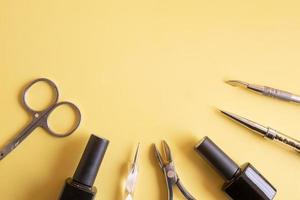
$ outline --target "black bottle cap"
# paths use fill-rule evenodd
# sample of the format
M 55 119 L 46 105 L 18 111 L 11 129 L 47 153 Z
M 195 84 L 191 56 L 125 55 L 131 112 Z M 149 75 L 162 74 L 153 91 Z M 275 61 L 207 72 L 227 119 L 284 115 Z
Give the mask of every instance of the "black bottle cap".
M 87 186 L 92 187 L 94 183 L 96 177 L 100 166 L 107 148 L 109 141 L 105 139 L 97 137 L 98 136 L 92 135 L 91 135 L 84 151 L 80 161 L 76 170 L 74 174 L 73 178 L 75 181 Z
M 240 169 L 238 165 L 230 158 L 212 141 L 206 135 L 200 142 L 200 143 L 195 146 L 195 150 L 215 168 L 226 180 L 231 180 Z

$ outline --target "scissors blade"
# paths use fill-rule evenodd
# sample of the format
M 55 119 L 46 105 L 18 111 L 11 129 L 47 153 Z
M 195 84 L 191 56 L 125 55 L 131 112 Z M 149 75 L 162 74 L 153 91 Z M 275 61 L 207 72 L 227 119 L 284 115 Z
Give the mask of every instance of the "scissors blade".
M 0 150 L 0 160 L 1 160 L 5 157 L 14 149 L 16 148 L 14 147 L 18 146 L 13 143 L 10 143 L 8 144 Z
M 33 130 L 37 127 L 36 122 L 34 119 L 30 124 L 25 127 L 17 136 L 6 145 L 2 148 L 0 150 L 0 160 L 1 160 L 5 157 L 19 145 L 24 139 L 28 137 Z

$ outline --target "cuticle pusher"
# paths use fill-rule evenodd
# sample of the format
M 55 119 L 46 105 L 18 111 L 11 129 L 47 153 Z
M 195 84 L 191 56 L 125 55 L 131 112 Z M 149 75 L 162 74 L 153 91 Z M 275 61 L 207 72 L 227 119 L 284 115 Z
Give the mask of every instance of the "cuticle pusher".
M 286 101 L 300 103 L 300 96 L 283 90 L 276 89 L 271 87 L 258 85 L 252 84 L 245 82 L 237 80 L 227 80 L 226 83 L 231 85 L 234 86 L 238 86 L 246 88 L 253 91 L 261 94 L 265 96 L 268 96 Z

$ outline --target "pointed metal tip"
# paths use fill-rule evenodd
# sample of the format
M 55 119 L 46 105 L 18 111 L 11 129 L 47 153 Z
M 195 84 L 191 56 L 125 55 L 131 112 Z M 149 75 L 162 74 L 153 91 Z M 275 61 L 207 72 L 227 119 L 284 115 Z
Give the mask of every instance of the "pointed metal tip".
M 164 149 L 166 145 L 167 147 L 168 145 L 167 143 L 166 140 L 162 140 L 161 143 Z
M 216 110 L 222 113 L 226 112 L 218 108 L 216 108 Z
M 158 152 L 158 150 L 156 144 L 153 143 L 152 146 L 154 151 L 157 152 Z
M 230 117 L 235 116 L 235 114 L 228 112 L 218 108 L 216 108 L 217 110 L 218 111 L 223 114 Z
M 248 119 L 232 113 L 225 111 L 221 111 L 225 116 L 234 121 L 237 122 L 242 125 L 255 132 L 257 132 L 264 135 L 265 134 L 267 133 L 268 129 L 268 128 L 256 122 L 252 121 Z
M 248 87 L 249 85 L 250 84 L 242 81 L 236 80 L 226 80 L 225 83 L 226 83 L 233 86 Z
M 159 152 L 159 151 L 156 145 L 154 143 L 153 145 L 154 152 L 155 154 L 156 159 L 157 158 L 160 168 L 163 168 L 164 162 L 162 157 L 160 153 Z
M 172 162 L 173 160 L 171 150 L 168 144 L 164 139 L 162 142 L 163 147 L 163 151 L 165 155 L 165 157 L 166 157 L 168 162 Z
M 137 163 L 138 158 L 139 160 L 140 148 L 140 142 L 139 142 L 136 150 L 134 158 L 133 165 L 136 165 Z
M 218 111 L 225 115 L 232 116 L 233 114 L 229 112 L 219 109 L 218 110 Z
M 226 111 L 222 110 L 218 110 L 227 117 L 233 120 L 237 121 L 241 123 L 242 122 L 249 121 L 249 120 L 236 114 Z
M 219 109 L 220 112 L 230 118 L 233 119 L 237 120 L 243 118 L 239 116 L 230 112 L 222 110 Z
M 140 142 L 138 142 L 137 149 L 136 148 L 136 152 L 137 154 L 140 150 Z

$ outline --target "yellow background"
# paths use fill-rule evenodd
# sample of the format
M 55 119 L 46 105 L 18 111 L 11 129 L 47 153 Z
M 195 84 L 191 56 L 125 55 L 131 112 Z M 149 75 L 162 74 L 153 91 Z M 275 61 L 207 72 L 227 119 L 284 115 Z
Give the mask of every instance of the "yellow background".
M 220 189 L 223 181 L 193 150 L 193 146 L 204 136 L 208 135 L 239 164 L 249 161 L 278 189 L 277 200 L 300 200 L 300 156 L 288 149 L 267 141 L 226 119 L 216 111 L 217 107 L 236 113 L 300 138 L 299 116 L 300 110 L 299 105 L 278 101 L 226 85 L 222 80 L 237 79 L 300 93 L 300 36 L 300 22 L 299 1 L 242 1 L 156 0 L 152 1 L 130 0 L 99 1 L 95 0 L 44 0 L 0 0 L 0 6 L 0 119 L 1 125 L 0 144 L 4 145 L 31 119 L 18 102 L 21 87 L 35 78 L 47 77 L 55 81 L 61 91 L 61 100 L 70 100 L 79 106 L 83 115 L 82 125 L 72 136 L 62 139 L 54 138 L 46 134 L 44 130 L 38 129 L 0 163 L 0 195 L 2 200 L 51 200 L 56 199 L 64 183 L 64 179 L 73 174 L 86 142 L 91 133 L 108 138 L 111 142 L 95 184 L 99 191 L 96 199 L 122 200 L 122 184 L 137 144 L 141 142 L 140 174 L 135 197 L 143 200 L 166 199 L 166 189 L 162 175 L 153 153 L 152 143 L 158 144 L 161 139 L 166 139 L 171 146 L 179 175 L 187 188 L 197 199 L 214 200 L 227 199 Z M 177 190 L 175 199 L 183 199 Z

